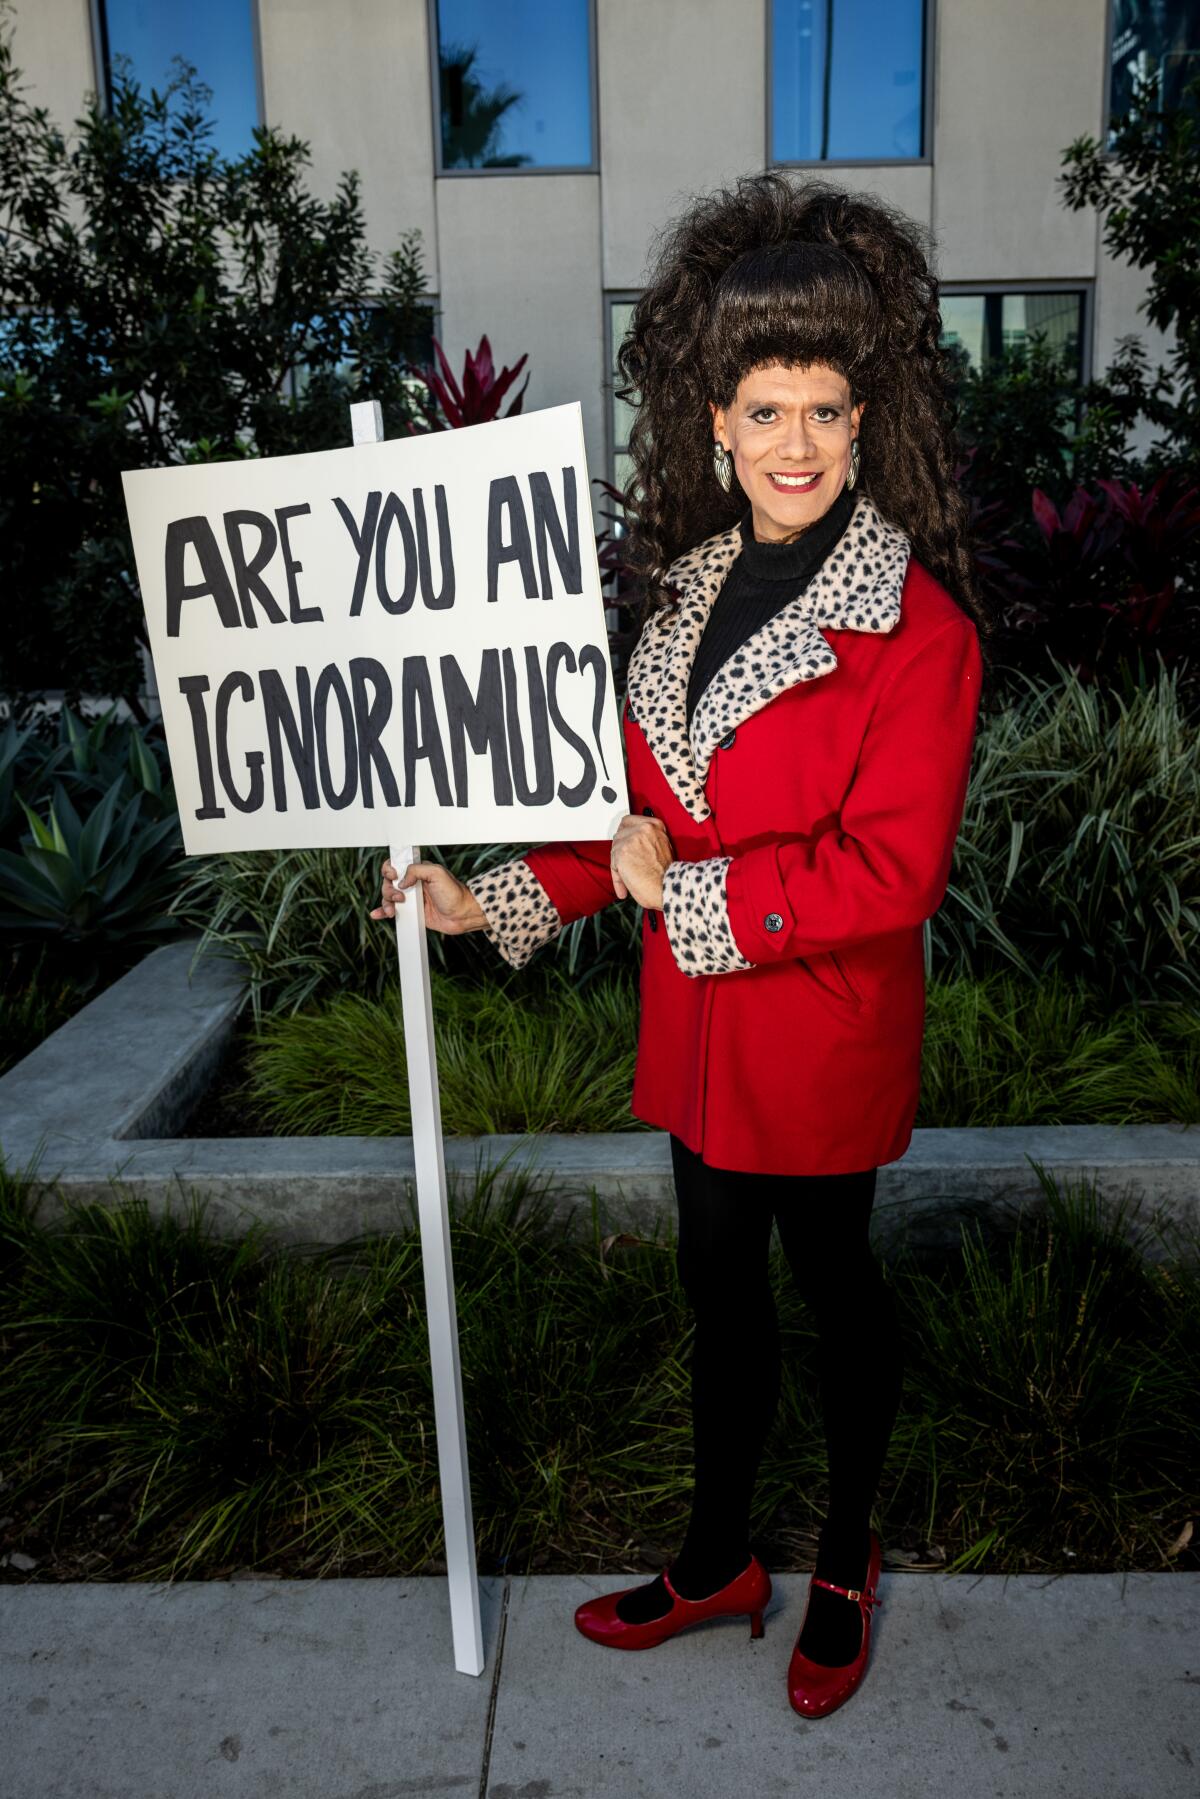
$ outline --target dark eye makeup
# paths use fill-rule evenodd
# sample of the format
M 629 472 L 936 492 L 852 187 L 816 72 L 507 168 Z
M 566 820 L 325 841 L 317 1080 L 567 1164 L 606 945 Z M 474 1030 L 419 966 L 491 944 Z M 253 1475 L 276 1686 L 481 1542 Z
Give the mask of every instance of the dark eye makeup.
M 830 403 L 824 403 L 811 408 L 815 412 L 831 413 L 836 417 L 842 416 L 844 409 L 840 406 Z M 764 404 L 750 409 L 748 416 L 756 420 L 761 412 L 777 413 L 779 409 L 769 403 Z

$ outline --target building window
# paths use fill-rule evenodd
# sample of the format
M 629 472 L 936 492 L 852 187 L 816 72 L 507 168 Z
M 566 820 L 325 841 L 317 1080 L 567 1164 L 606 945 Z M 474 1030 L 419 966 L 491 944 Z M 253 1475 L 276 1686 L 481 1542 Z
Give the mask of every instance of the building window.
M 923 158 L 925 150 L 927 0 L 772 0 L 770 23 L 770 159 L 778 164 L 835 161 L 884 162 Z
M 594 27 L 591 0 L 472 0 L 431 0 L 432 34 L 437 60 L 437 112 L 440 119 L 439 172 L 589 169 L 595 165 L 593 118 Z
M 261 113 L 255 0 L 206 0 L 202 7 L 185 0 L 96 0 L 98 59 L 106 94 L 111 104 L 114 73 L 126 73 L 147 95 L 152 88 L 161 92 L 173 74 L 172 59 L 178 55 L 196 68 L 198 79 L 213 91 L 210 112 L 214 128 L 209 142 L 226 160 L 241 156 L 253 147 L 252 130 L 261 123 Z
M 440 310 L 436 296 L 425 294 L 414 314 L 413 332 L 399 349 L 399 359 L 412 370 L 428 367 L 434 360 L 434 334 L 440 327 Z M 286 397 L 297 400 L 308 391 L 314 366 L 302 355 L 284 375 L 281 390 Z M 367 335 L 375 339 L 375 357 L 385 354 L 395 358 L 396 346 L 386 343 L 377 322 L 383 315 L 377 302 L 366 301 L 360 309 Z M 361 358 L 350 351 L 336 362 L 323 358 L 317 365 L 325 376 L 347 381 L 361 375 Z M 414 372 L 401 375 L 401 382 L 416 402 L 427 393 L 426 383 Z M 354 317 L 348 312 L 342 315 L 342 328 L 349 334 Z M 319 316 L 313 319 L 313 332 L 320 330 L 322 321 Z
M 610 296 L 608 308 L 609 330 L 608 354 L 609 376 L 608 389 L 610 402 L 609 433 L 611 448 L 611 478 L 616 486 L 624 490 L 633 475 L 634 465 L 628 451 L 629 436 L 636 410 L 633 406 L 619 398 L 615 391 L 616 386 L 624 384 L 617 368 L 616 355 L 627 333 L 637 299 L 635 294 Z
M 1048 288 L 1021 290 L 993 287 L 980 291 L 950 291 L 941 288 L 942 343 L 962 349 L 974 370 L 983 371 L 1008 349 L 1028 341 L 1035 334 L 1043 334 L 1047 347 L 1059 356 L 1067 370 L 1080 380 L 1084 378 L 1086 291 L 1079 288 Z
M 1200 74 L 1200 6 L 1190 0 L 1113 0 L 1111 21 L 1109 104 L 1110 119 L 1135 110 L 1135 87 L 1153 77 L 1158 83 L 1157 105 L 1166 110 L 1181 109 L 1184 88 L 1189 80 Z

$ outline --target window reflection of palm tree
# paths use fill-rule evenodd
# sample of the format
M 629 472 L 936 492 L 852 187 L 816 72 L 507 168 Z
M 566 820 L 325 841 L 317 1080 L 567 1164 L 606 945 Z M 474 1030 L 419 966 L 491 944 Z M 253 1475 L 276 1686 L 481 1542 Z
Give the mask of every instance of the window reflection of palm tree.
M 525 98 L 521 92 L 502 83 L 486 89 L 475 70 L 478 46 L 443 46 L 439 54 L 441 95 L 443 156 L 445 167 L 514 167 L 532 161 L 526 153 L 498 154 L 498 144 L 506 115 Z

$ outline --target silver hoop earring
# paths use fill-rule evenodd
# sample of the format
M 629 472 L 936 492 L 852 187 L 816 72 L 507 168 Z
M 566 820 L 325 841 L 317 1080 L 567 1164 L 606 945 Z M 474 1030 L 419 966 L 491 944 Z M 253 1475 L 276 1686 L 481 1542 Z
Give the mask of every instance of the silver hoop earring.
M 721 486 L 727 494 L 731 491 L 733 476 L 733 459 L 719 440 L 715 440 L 713 454 L 714 473 Z
M 858 478 L 861 459 L 861 452 L 857 437 L 852 440 L 850 451 L 850 461 L 845 483 L 846 490 L 852 490 L 855 486 Z

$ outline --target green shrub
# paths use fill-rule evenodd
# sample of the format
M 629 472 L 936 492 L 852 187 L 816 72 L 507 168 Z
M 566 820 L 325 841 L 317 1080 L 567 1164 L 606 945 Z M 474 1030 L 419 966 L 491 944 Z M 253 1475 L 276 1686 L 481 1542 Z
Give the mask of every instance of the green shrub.
M 961 1263 L 948 1274 L 908 1269 L 897 1278 L 903 1328 L 913 1354 L 909 1404 L 891 1448 L 891 1466 L 921 1471 L 907 1486 L 911 1509 L 955 1519 L 948 1550 L 955 1567 L 1014 1571 L 1160 1565 L 1198 1499 L 1200 1415 L 1186 1395 L 1200 1380 L 1200 1241 L 1192 1234 L 1188 1263 L 1142 1261 L 1137 1245 L 1153 1234 L 1136 1228 L 1126 1234 L 1123 1208 L 1106 1219 L 1092 1183 L 1056 1183 L 1039 1170 L 1047 1211 L 1044 1222 L 1022 1222 L 1006 1247 L 987 1243 L 977 1223 L 963 1230 Z
M 321 1253 L 215 1240 L 199 1213 L 153 1222 L 140 1202 L 70 1208 L 60 1228 L 35 1228 L 18 1199 L 0 1194 L 0 1329 L 9 1352 L 0 1401 L 8 1509 L 23 1541 L 94 1577 L 222 1576 L 246 1564 L 299 1575 L 416 1572 L 442 1545 L 420 1255 L 412 1227 Z M 876 1507 L 883 1541 L 929 1544 L 946 1566 L 1002 1572 L 1163 1567 L 1195 1504 L 1200 1450 L 1200 1239 L 1190 1243 L 1191 1261 L 1142 1262 L 1126 1220 L 1103 1217 L 1092 1192 L 1045 1182 L 1047 1211 L 986 1250 L 975 1226 L 936 1267 L 901 1253 L 889 1262 L 907 1342 L 905 1392 Z M 689 1409 L 690 1317 L 677 1281 L 670 1230 L 603 1243 L 585 1220 L 554 1220 L 543 1187 L 526 1174 L 487 1175 L 452 1207 L 452 1239 L 477 1538 L 483 1566 L 631 1566 L 642 1543 L 676 1545 L 686 1520 L 691 1476 Z M 785 1355 L 784 1397 L 761 1475 L 754 1521 L 774 1566 L 805 1565 L 827 1500 L 814 1325 L 777 1255 L 772 1264 Z
M 32 958 L 14 955 L 0 985 L 0 1075 L 12 1067 L 78 1010 L 84 999 L 73 980 L 47 969 L 45 953 Z
M 174 909 L 180 919 L 201 933 L 201 952 L 215 945 L 243 962 L 248 978 L 248 1001 L 257 1017 L 292 1011 L 343 992 L 382 1000 L 394 992 L 397 979 L 396 940 L 391 925 L 368 917 L 379 898 L 383 849 L 250 852 L 191 860 Z M 594 917 L 578 920 L 540 953 L 538 963 L 558 964 L 583 980 L 631 968 L 640 929 L 640 909 L 614 904 Z M 453 937 L 430 930 L 428 940 L 431 964 L 444 972 L 487 978 L 511 971 L 480 932 Z M 508 846 L 422 847 L 423 858 L 442 862 L 461 879 L 519 852 Z
M 628 975 L 593 979 L 582 991 L 552 968 L 538 990 L 525 983 L 463 983 L 434 972 L 431 977 L 443 1130 L 456 1136 L 531 1131 L 604 1131 L 644 1128 L 629 1111 L 637 1035 L 637 989 Z M 412 1131 L 399 993 L 384 1000 L 343 993 L 314 1011 L 265 1020 L 250 1052 L 249 1104 L 254 1117 L 278 1133 L 336 1135 L 399 1135 Z
M 934 981 L 928 990 L 919 1126 L 988 1126 L 1077 1123 L 1200 1122 L 1200 1013 L 1176 1003 L 1109 1010 L 1092 990 L 1057 973 L 1033 984 L 999 972 L 982 980 Z M 629 1110 L 638 1029 L 638 994 L 632 977 L 602 976 L 582 991 L 552 967 L 540 981 L 470 984 L 432 975 L 443 1130 L 452 1135 L 552 1131 L 603 1131 L 646 1128 Z M 240 1093 L 244 1129 L 303 1135 L 397 1135 L 411 1132 L 399 995 L 379 1001 L 346 994 L 307 1012 L 267 1019 L 247 1043 L 249 1077 Z
M 1177 1002 L 1111 1007 L 1091 986 L 1055 971 L 1032 983 L 1005 974 L 932 981 L 928 991 L 918 1125 L 958 1127 L 1088 1123 L 1200 1122 L 1200 1010 Z
M 933 969 L 947 977 L 1007 968 L 1033 981 L 1055 970 L 1084 980 L 1113 1005 L 1126 1000 L 1197 999 L 1200 984 L 1200 736 L 1179 707 L 1175 675 L 1161 672 L 1152 685 L 1122 693 L 1089 687 L 1065 669 L 1054 685 L 1024 680 L 1025 697 L 981 722 L 947 897 L 930 925 Z

